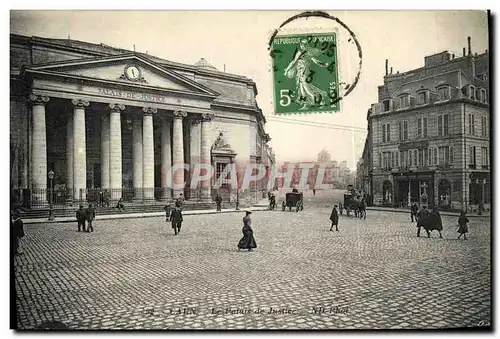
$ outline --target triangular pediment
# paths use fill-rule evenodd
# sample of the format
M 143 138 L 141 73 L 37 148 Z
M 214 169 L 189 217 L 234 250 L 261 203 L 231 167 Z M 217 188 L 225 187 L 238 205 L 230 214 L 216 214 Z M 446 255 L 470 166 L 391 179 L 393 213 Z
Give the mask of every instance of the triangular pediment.
M 193 80 L 170 69 L 145 58 L 134 54 L 129 54 L 109 57 L 82 59 L 32 66 L 26 69 L 24 72 L 40 74 L 46 74 L 72 77 L 76 77 L 83 81 L 87 80 L 91 81 L 94 80 L 107 81 L 111 83 L 119 83 L 132 86 L 153 88 L 179 92 L 194 93 L 211 97 L 215 97 L 220 94 L 200 84 Z

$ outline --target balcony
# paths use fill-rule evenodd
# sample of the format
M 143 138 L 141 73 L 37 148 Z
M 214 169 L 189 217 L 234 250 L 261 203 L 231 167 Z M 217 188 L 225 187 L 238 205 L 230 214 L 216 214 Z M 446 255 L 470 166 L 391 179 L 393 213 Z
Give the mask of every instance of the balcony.
M 469 164 L 468 167 L 470 169 L 476 169 L 476 164 Z
M 489 165 L 481 165 L 481 169 L 489 170 Z

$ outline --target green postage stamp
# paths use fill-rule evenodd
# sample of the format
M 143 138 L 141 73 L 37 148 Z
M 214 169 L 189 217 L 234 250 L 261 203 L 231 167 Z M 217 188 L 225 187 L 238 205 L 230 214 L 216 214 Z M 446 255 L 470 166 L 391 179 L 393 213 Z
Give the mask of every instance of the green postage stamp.
M 340 111 L 339 80 L 337 57 L 337 38 L 335 33 L 312 33 L 308 34 L 285 35 L 275 36 L 271 46 L 271 55 L 273 62 L 274 105 L 276 114 L 303 113 L 336 112 Z

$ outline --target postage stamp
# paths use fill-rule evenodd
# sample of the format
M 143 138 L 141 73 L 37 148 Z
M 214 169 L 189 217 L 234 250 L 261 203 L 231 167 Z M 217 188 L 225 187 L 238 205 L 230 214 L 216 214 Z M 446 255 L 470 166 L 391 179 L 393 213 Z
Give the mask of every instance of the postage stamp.
M 337 33 L 310 33 L 306 34 L 280 35 L 275 37 L 271 46 L 271 52 L 273 72 L 273 83 L 274 91 L 273 95 L 276 114 L 331 112 L 336 112 L 340 111 L 338 62 L 337 53 Z

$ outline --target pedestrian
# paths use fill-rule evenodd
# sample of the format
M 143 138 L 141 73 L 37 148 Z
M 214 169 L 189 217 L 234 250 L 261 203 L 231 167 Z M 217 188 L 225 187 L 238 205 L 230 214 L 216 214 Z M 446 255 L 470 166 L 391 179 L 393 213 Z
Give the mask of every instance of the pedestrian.
M 343 207 L 342 202 L 339 202 L 339 209 L 341 216 L 343 213 Z
M 218 192 L 215 199 L 216 205 L 216 211 L 220 211 L 221 212 L 222 197 L 221 197 L 219 193 Z
M 316 191 L 317 190 L 313 188 L 313 196 L 315 196 Z
M 14 211 L 12 214 L 11 221 L 11 233 L 12 245 L 11 249 L 13 250 L 13 255 L 15 256 L 16 255 L 21 254 L 23 253 L 19 251 L 19 245 L 20 239 L 24 237 L 25 236 L 24 229 L 24 225 L 22 220 L 18 211 Z
M 172 223 L 172 227 L 174 230 L 174 235 L 178 235 L 179 232 L 180 234 L 181 225 L 182 227 L 183 218 L 182 213 L 181 206 L 180 202 L 176 202 L 176 206 L 175 207 L 171 212 L 170 216 L 170 220 Z
M 429 238 L 430 238 L 430 232 L 434 230 L 438 230 L 441 239 L 442 237 L 442 233 L 441 233 L 443 229 L 441 216 L 436 207 L 433 207 L 432 211 L 427 217 L 423 224 Z
M 86 210 L 86 218 L 88 226 L 87 228 L 87 232 L 92 232 L 94 231 L 93 224 L 92 225 L 93 221 L 94 220 L 96 215 L 95 210 L 92 204 L 93 203 L 89 203 L 88 207 Z
M 242 230 L 243 236 L 238 243 L 238 250 L 243 249 L 247 249 L 249 253 L 250 252 L 254 250 L 253 249 L 257 247 L 257 245 L 253 235 L 253 231 L 251 227 L 251 221 L 250 214 L 253 212 L 249 211 L 246 211 L 246 215 L 243 219 L 243 225 L 244 223 Z
M 170 221 L 171 207 L 169 203 L 167 203 L 164 208 L 166 215 L 166 222 Z
M 334 205 L 333 209 L 330 216 L 330 219 L 332 223 L 331 226 L 330 231 L 333 231 L 333 226 L 335 226 L 337 232 L 338 230 L 339 232 L 338 225 L 339 218 L 337 210 L 337 205 Z
M 466 216 L 466 212 L 464 211 L 462 211 L 458 220 L 458 228 L 457 232 L 460 234 L 458 238 L 459 240 L 463 234 L 464 238 L 464 240 L 467 240 L 466 233 L 468 233 L 468 227 L 467 222 L 468 224 L 469 220 Z
M 82 228 L 83 232 L 87 231 L 86 230 L 86 225 L 85 227 L 86 219 L 86 210 L 85 210 L 83 205 L 80 205 L 78 210 L 76 212 L 76 217 L 78 225 L 78 232 L 80 232 Z
M 180 208 L 181 210 L 184 204 L 185 199 L 184 198 L 183 193 L 180 193 L 180 194 L 176 201 L 176 207 Z
M 418 208 L 416 203 L 415 201 L 411 207 L 411 222 L 417 221 Z
M 420 232 L 422 227 L 424 227 L 426 220 L 429 215 L 429 211 L 428 211 L 426 206 L 423 206 L 421 210 L 418 212 L 417 219 L 417 237 L 420 237 Z
M 119 211 L 122 210 L 124 211 L 123 197 L 122 199 L 121 197 L 117 203 L 116 207 Z

